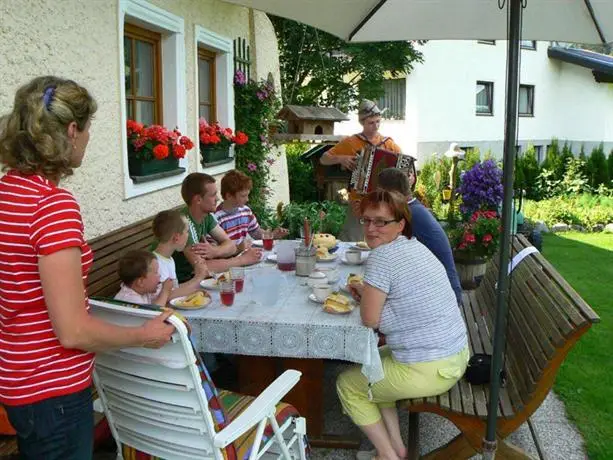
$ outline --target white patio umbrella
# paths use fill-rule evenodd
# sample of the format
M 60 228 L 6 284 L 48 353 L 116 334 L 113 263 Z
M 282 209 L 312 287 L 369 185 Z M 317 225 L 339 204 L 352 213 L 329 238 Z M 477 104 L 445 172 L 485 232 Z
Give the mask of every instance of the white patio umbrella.
M 508 39 L 507 60 L 507 82 L 503 164 L 504 198 L 502 212 L 502 231 L 497 290 L 497 311 L 494 338 L 487 430 L 484 442 L 484 457 L 494 458 L 496 446 L 496 421 L 500 382 L 498 377 L 502 368 L 506 327 L 509 278 L 507 269 L 510 251 L 512 213 L 514 155 L 517 136 L 520 40 L 524 39 L 610 45 L 613 41 L 613 0 L 222 0 L 301 22 L 353 42 L 453 39 Z

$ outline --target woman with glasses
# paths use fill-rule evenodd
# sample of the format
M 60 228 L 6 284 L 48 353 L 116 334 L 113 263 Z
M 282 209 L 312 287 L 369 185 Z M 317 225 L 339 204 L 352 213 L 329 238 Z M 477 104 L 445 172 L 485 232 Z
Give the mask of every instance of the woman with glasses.
M 396 192 L 379 191 L 368 194 L 362 201 L 360 222 L 363 226 L 367 243 L 372 249 L 366 264 L 363 285 L 351 283 L 350 288 L 355 299 L 360 302 L 360 312 L 363 324 L 374 329 L 378 328 L 386 337 L 387 345 L 379 349 L 385 377 L 370 386 L 358 365 L 342 373 L 337 380 L 337 391 L 344 410 L 363 431 L 374 445 L 376 451 L 360 452 L 357 459 L 405 459 L 408 451 L 401 438 L 396 404 L 398 400 L 421 397 L 428 397 L 444 393 L 454 386 L 464 373 L 469 357 L 466 328 L 445 270 L 440 261 L 412 235 L 411 216 L 405 200 Z

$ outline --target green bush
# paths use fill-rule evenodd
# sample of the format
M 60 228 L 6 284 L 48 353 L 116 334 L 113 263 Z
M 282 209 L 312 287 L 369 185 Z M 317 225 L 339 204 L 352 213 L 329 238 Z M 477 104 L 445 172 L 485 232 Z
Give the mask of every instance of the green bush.
M 528 219 L 535 221 L 542 221 L 549 226 L 559 223 L 574 224 L 580 225 L 591 231 L 596 224 L 605 225 L 613 221 L 613 198 L 587 194 L 582 194 L 572 197 L 557 197 L 545 200 L 539 201 L 526 200 L 524 203 L 523 212 Z
M 314 201 L 318 199 L 316 186 L 314 182 L 314 174 L 313 167 L 311 162 L 303 162 L 300 157 L 305 152 L 309 149 L 309 145 L 302 143 L 295 143 L 286 146 L 286 152 L 290 194 L 290 201 L 298 203 Z
M 608 166 L 609 177 L 612 182 L 613 180 L 613 148 L 610 153 L 607 160 Z
M 289 238 L 298 238 L 300 235 L 300 227 L 303 226 L 305 217 L 308 217 L 312 224 L 313 231 L 328 233 L 338 236 L 343 226 L 347 210 L 347 206 L 333 201 L 324 201 L 322 202 L 310 202 L 300 203 L 292 202 L 285 206 L 282 211 L 281 225 L 289 230 Z M 325 217 L 320 221 L 320 217 L 323 211 Z
M 588 178 L 591 188 L 597 189 L 601 183 L 607 185 L 609 182 L 609 174 L 607 160 L 604 151 L 604 147 L 602 142 L 598 147 L 594 148 L 589 158 L 587 165 Z

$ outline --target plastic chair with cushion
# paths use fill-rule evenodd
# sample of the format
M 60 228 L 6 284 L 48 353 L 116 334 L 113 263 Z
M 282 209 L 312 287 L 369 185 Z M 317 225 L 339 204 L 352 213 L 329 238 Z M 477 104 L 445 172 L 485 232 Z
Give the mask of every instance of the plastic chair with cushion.
M 176 314 L 168 319 L 176 329 L 171 341 L 161 349 L 129 348 L 97 354 L 94 373 L 94 381 L 100 397 L 99 401 L 118 446 L 118 458 L 132 459 L 199 460 L 205 459 L 226 460 L 253 460 L 261 458 L 306 459 L 307 446 L 305 421 L 292 406 L 279 401 L 299 382 L 301 373 L 290 369 L 280 376 L 256 398 L 217 389 L 189 339 L 185 320 Z M 90 313 L 106 321 L 125 326 L 136 326 L 159 314 L 159 307 L 136 306 L 113 301 L 90 299 Z

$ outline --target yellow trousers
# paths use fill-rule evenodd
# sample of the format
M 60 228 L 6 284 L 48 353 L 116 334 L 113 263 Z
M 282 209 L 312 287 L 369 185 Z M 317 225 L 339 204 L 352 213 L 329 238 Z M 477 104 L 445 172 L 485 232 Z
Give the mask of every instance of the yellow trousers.
M 371 397 L 369 399 L 369 388 L 367 379 L 361 372 L 361 366 L 355 366 L 340 374 L 337 380 L 337 390 L 344 412 L 349 415 L 355 424 L 359 426 L 371 425 L 378 422 L 381 418 L 380 408 L 394 407 L 397 400 L 435 396 L 446 392 L 453 387 L 463 375 L 466 369 L 469 357 L 468 347 L 456 354 L 443 359 L 424 363 L 406 364 L 396 361 L 388 347 L 383 347 L 379 349 L 384 372 L 384 379 L 374 384 L 370 388 Z

